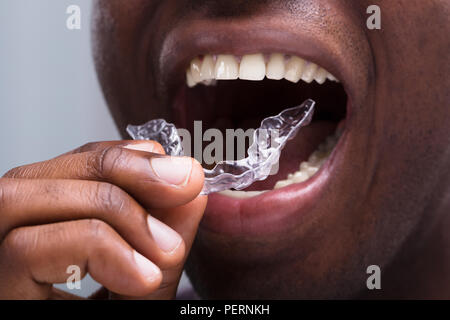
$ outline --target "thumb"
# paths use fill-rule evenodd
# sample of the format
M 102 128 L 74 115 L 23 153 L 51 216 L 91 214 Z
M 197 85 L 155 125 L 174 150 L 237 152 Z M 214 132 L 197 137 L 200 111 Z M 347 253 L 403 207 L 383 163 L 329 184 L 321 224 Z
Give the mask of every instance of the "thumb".
M 156 291 L 149 295 L 141 298 L 142 299 L 156 300 L 159 299 L 171 299 L 175 298 L 176 293 L 181 275 L 183 271 L 185 263 L 191 248 L 207 203 L 207 196 L 199 196 L 192 201 L 184 205 L 170 209 L 152 210 L 152 215 L 169 226 L 179 234 L 180 234 L 184 241 L 186 250 L 182 263 L 170 269 L 162 270 L 163 279 L 161 285 Z M 127 297 L 112 294 L 111 297 L 118 299 L 127 299 Z

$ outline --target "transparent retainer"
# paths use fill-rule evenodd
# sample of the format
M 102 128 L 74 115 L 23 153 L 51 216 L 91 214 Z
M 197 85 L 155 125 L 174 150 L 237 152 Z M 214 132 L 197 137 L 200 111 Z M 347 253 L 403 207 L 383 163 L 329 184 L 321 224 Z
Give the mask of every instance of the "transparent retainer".
M 270 175 L 272 168 L 277 165 L 282 151 L 288 141 L 294 138 L 301 127 L 308 125 L 312 119 L 315 103 L 312 99 L 308 99 L 300 105 L 295 107 L 286 109 L 277 115 L 264 119 L 259 128 L 254 131 L 252 143 L 248 149 L 248 156 L 240 160 L 230 160 L 220 161 L 212 170 L 204 169 L 205 179 L 202 194 L 206 195 L 212 193 L 230 189 L 241 190 L 247 187 L 256 181 L 264 180 Z M 184 156 L 182 142 L 175 126 L 162 119 L 156 119 L 139 126 L 128 125 L 127 131 L 134 140 L 153 140 L 159 142 L 165 150 L 166 154 L 173 156 Z

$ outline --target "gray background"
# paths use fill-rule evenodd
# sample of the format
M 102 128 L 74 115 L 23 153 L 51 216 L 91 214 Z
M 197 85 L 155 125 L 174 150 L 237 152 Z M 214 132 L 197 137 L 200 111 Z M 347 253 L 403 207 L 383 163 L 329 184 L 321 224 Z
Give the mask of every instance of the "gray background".
M 119 139 L 119 135 L 108 112 L 97 81 L 91 55 L 89 24 L 92 0 L 0 0 L 0 135 L 1 139 L 0 158 L 0 176 L 13 167 L 25 164 L 48 159 L 91 141 Z M 67 30 L 66 25 L 66 8 L 73 3 L 81 7 L 82 19 L 81 30 Z M 89 278 L 82 281 L 81 289 L 75 292 L 85 297 L 99 286 Z M 188 286 L 184 276 L 181 287 Z
M 70 150 L 89 141 L 115 139 L 119 137 L 102 97 L 93 67 L 90 48 L 89 18 L 91 5 L 91 0 L 0 0 L 0 133 L 1 139 L 0 172 L 3 173 L 14 166 L 47 159 Z M 71 4 L 78 4 L 82 10 L 82 30 L 71 31 L 66 28 L 66 8 Z

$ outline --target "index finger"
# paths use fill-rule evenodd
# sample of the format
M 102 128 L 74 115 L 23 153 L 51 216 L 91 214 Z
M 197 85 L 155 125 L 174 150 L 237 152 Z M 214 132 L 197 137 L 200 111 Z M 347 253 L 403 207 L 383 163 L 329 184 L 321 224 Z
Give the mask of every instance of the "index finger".
M 150 152 L 162 154 L 165 154 L 164 148 L 158 142 L 151 140 L 142 141 L 130 140 L 115 140 L 111 141 L 106 141 L 90 142 L 83 145 L 75 149 L 63 154 L 58 157 L 80 153 L 86 152 L 99 151 L 103 150 L 109 147 L 121 146 L 140 151 Z
M 54 159 L 17 168 L 10 171 L 4 176 L 11 178 L 70 179 L 101 181 L 116 185 L 131 195 L 147 208 L 169 208 L 185 204 L 196 198 L 203 186 L 204 175 L 202 166 L 194 159 L 187 157 L 172 157 L 150 152 L 135 150 L 140 143 L 141 150 L 148 144 L 153 142 L 141 141 L 130 146 L 120 146 L 114 145 L 98 150 L 65 155 Z

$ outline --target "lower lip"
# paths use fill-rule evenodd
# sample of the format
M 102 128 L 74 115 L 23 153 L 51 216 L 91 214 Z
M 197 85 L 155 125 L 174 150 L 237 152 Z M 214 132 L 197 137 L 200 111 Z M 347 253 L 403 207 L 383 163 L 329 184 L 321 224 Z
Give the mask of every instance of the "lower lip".
M 203 230 L 229 236 L 237 236 L 241 235 L 254 236 L 283 232 L 305 222 L 314 206 L 321 200 L 327 201 L 323 198 L 325 186 L 327 186 L 336 166 L 343 161 L 343 151 L 348 133 L 348 129 L 346 128 L 331 155 L 318 172 L 307 181 L 267 192 L 255 197 L 241 199 L 225 196 L 217 193 L 209 195 L 207 208 L 199 228 Z

